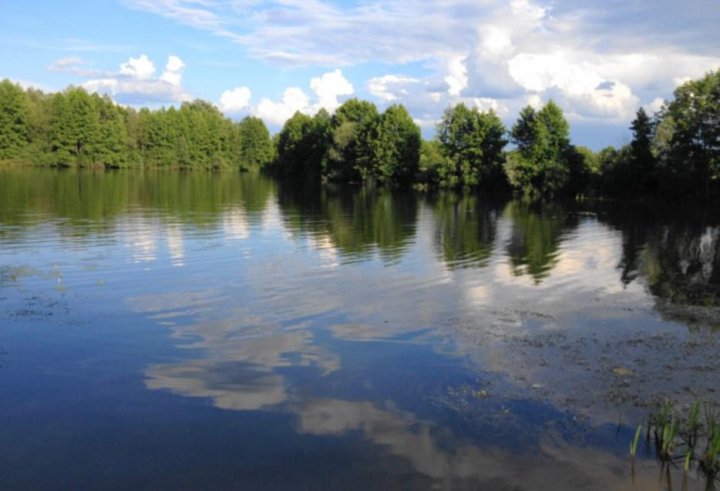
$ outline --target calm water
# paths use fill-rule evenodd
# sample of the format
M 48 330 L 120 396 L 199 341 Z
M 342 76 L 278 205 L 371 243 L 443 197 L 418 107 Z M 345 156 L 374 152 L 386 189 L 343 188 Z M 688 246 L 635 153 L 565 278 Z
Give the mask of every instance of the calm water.
M 632 468 L 627 453 L 634 429 L 656 402 L 667 397 L 681 405 L 697 399 L 720 400 L 720 321 L 720 215 L 709 210 L 653 210 L 623 205 L 531 205 L 452 194 L 429 195 L 349 188 L 293 189 L 255 175 L 0 170 L 0 489 L 666 489 L 682 487 L 681 473 L 664 474 L 648 450 Z M 705 483 L 692 472 L 688 489 L 704 489 Z

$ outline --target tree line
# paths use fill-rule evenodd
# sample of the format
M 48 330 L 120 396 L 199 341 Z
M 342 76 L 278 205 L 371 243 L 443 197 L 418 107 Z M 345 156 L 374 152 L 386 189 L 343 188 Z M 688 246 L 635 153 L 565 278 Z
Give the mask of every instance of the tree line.
M 640 108 L 631 124 L 632 142 L 619 148 L 608 147 L 598 152 L 571 144 L 568 123 L 560 107 L 551 100 L 541 108 L 525 107 L 509 131 L 494 111 L 482 111 L 459 104 L 445 110 L 433 140 L 424 140 L 416 123 L 402 105 L 391 105 L 381 114 L 373 103 L 356 99 L 347 100 L 332 115 L 323 109 L 312 117 L 297 111 L 273 139 L 261 119 L 248 117 L 237 123 L 225 117 L 212 104 L 200 100 L 154 111 L 117 106 L 108 98 L 72 87 L 60 93 L 46 94 L 34 89 L 25 90 L 7 80 L 0 82 L 0 160 L 55 166 L 222 168 L 265 169 L 284 179 L 395 183 L 418 183 L 448 188 L 467 187 L 499 192 L 511 190 L 531 196 L 552 197 L 567 195 L 603 196 L 694 195 L 708 198 L 718 193 L 720 172 L 720 70 L 678 87 L 671 101 L 652 117 Z
M 274 151 L 269 132 L 260 118 L 248 117 L 237 123 L 223 116 L 215 106 L 202 100 L 184 103 L 178 108 L 171 107 L 153 111 L 146 109 L 137 110 L 117 105 L 108 97 L 89 93 L 82 88 L 71 87 L 62 92 L 50 94 L 34 89 L 24 90 L 7 80 L 0 81 L 0 161 L 59 167 L 144 167 L 211 168 L 234 167 L 258 170 L 273 161 Z

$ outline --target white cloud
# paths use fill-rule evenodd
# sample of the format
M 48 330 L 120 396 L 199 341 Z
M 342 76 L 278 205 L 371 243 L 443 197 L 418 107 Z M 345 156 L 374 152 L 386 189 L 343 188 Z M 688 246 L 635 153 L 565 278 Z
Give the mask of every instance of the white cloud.
M 285 89 L 280 101 L 274 101 L 268 98 L 263 98 L 257 106 L 250 109 L 253 114 L 263 119 L 267 123 L 278 126 L 282 125 L 288 119 L 298 111 L 310 115 L 314 115 L 321 109 L 325 109 L 331 113 L 335 111 L 341 104 L 339 97 L 352 95 L 354 91 L 352 84 L 344 77 L 341 70 L 337 69 L 311 79 L 309 84 L 316 97 L 315 103 L 310 98 L 304 90 L 298 87 L 290 87 Z
M 109 76 L 105 72 L 87 67 L 87 63 L 81 58 L 77 56 L 70 56 L 60 58 L 47 67 L 47 70 L 51 72 L 62 73 L 66 73 L 86 78 L 95 78 Z
M 720 39 L 715 32 L 720 16 L 713 0 L 688 0 L 681 5 L 672 0 L 616 2 L 610 10 L 603 1 L 545 0 L 464 0 L 379 2 L 362 0 L 347 5 L 317 0 L 249 0 L 238 2 L 218 2 L 207 0 L 124 0 L 126 5 L 153 13 L 239 43 L 250 57 L 283 66 L 343 66 L 377 62 L 389 67 L 367 82 L 370 93 L 382 103 L 403 102 L 417 119 L 436 119 L 449 102 L 481 100 L 486 107 L 491 99 L 512 113 L 530 98 L 556 99 L 571 117 L 587 121 L 618 122 L 632 114 L 640 104 L 670 96 L 676 84 L 688 77 L 695 78 L 720 66 Z M 336 84 L 311 84 L 318 102 L 303 109 L 310 112 L 320 107 L 336 108 L 339 96 L 348 95 L 350 82 L 337 76 Z M 395 82 L 384 73 L 400 73 L 393 65 L 411 65 L 413 84 Z M 281 101 L 272 106 L 284 114 L 286 104 Z
M 160 80 L 164 81 L 172 85 L 179 86 L 181 85 L 182 71 L 185 66 L 184 62 L 180 58 L 172 55 L 168 57 L 168 60 L 164 72 L 160 78 Z
M 419 79 L 400 75 L 384 75 L 386 76 L 375 77 L 370 79 L 367 84 L 369 92 L 374 96 L 385 102 L 392 102 L 398 100 L 400 97 L 408 94 L 407 86 L 417 84 L 421 82 Z
M 326 73 L 319 77 L 312 78 L 310 84 L 311 88 L 315 93 L 318 99 L 318 106 L 332 112 L 340 105 L 338 98 L 340 96 L 349 96 L 354 93 L 354 89 L 352 85 L 343 75 L 340 69 L 336 69 L 335 71 Z
M 286 88 L 281 99 L 278 103 L 267 98 L 263 98 L 255 109 L 255 115 L 261 118 L 267 122 L 274 125 L 281 125 L 297 111 L 306 112 L 310 110 L 310 101 L 308 95 L 300 88 L 296 87 Z
M 664 107 L 665 101 L 663 98 L 657 97 L 652 101 L 644 106 L 645 110 L 650 114 L 654 114 L 658 112 Z
M 499 115 L 505 115 L 509 113 L 509 109 L 507 105 L 495 99 L 489 98 L 475 98 L 471 100 L 476 108 L 477 107 L 480 111 L 488 112 L 486 111 L 493 111 Z
M 146 55 L 143 54 L 136 58 L 131 58 L 120 66 L 120 74 L 133 79 L 142 80 L 146 80 L 150 79 L 155 71 L 155 67 L 153 63 Z
M 75 67 L 81 63 L 82 59 L 76 56 L 69 56 L 58 59 L 48 66 L 48 70 L 52 72 L 64 72 Z
M 164 71 L 160 77 L 155 77 L 155 64 L 144 54 L 136 58 L 131 57 L 127 62 L 121 64 L 119 72 L 106 74 L 101 78 L 94 78 L 86 81 L 81 85 L 88 91 L 108 94 L 118 103 L 134 105 L 142 105 L 158 103 L 176 103 L 186 101 L 191 99 L 190 95 L 182 88 L 182 72 L 185 66 L 184 62 L 177 56 L 169 55 Z
M 248 109 L 250 108 L 251 92 L 248 87 L 237 87 L 233 89 L 225 91 L 221 95 L 219 108 L 223 113 L 230 114 L 236 114 Z
M 465 56 L 455 56 L 449 59 L 447 70 L 448 74 L 444 79 L 448 86 L 448 94 L 453 97 L 458 97 L 462 90 L 466 88 L 468 84 L 467 69 L 465 65 Z
M 558 98 L 578 117 L 600 117 L 613 118 L 621 120 L 631 116 L 639 105 L 639 100 L 628 86 L 617 80 L 605 80 L 592 62 L 570 60 L 562 54 L 536 54 L 520 53 L 508 61 L 509 72 L 514 81 L 527 91 L 539 93 L 554 90 Z

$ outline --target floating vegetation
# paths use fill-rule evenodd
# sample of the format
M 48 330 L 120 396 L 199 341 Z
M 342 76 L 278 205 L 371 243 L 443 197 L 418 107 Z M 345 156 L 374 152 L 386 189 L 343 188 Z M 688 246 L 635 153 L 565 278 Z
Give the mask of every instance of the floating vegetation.
M 664 402 L 648 418 L 646 436 L 646 448 L 654 448 L 655 455 L 662 464 L 663 469 L 681 464 L 686 475 L 694 469 L 703 474 L 710 485 L 720 478 L 720 411 L 717 404 L 696 402 L 686 411 L 675 410 L 669 402 Z M 630 454 L 634 462 L 643 425 L 639 425 L 630 446 Z

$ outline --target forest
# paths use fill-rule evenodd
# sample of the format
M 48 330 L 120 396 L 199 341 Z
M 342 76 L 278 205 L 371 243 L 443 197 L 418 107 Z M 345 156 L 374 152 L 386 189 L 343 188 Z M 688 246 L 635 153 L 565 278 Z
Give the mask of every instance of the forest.
M 60 167 L 219 169 L 264 170 L 286 180 L 395 183 L 448 188 L 474 188 L 489 192 L 512 192 L 533 197 L 583 196 L 587 197 L 688 196 L 709 199 L 718 196 L 720 171 L 720 70 L 679 86 L 660 111 L 651 116 L 641 107 L 630 124 L 632 142 L 619 148 L 607 147 L 598 152 L 571 143 L 569 124 L 559 106 L 551 100 L 540 108 L 524 107 L 512 127 L 507 129 L 497 114 L 458 104 L 445 110 L 432 140 L 423 139 L 419 128 L 403 105 L 392 105 L 381 113 L 373 103 L 356 99 L 347 100 L 332 114 L 323 110 L 312 116 L 297 112 L 273 138 L 262 120 L 251 115 L 237 122 L 226 117 L 209 102 L 198 100 L 159 110 L 137 109 L 117 105 L 110 99 L 74 86 L 56 94 L 22 88 L 8 80 L 0 82 L 0 163 Z

